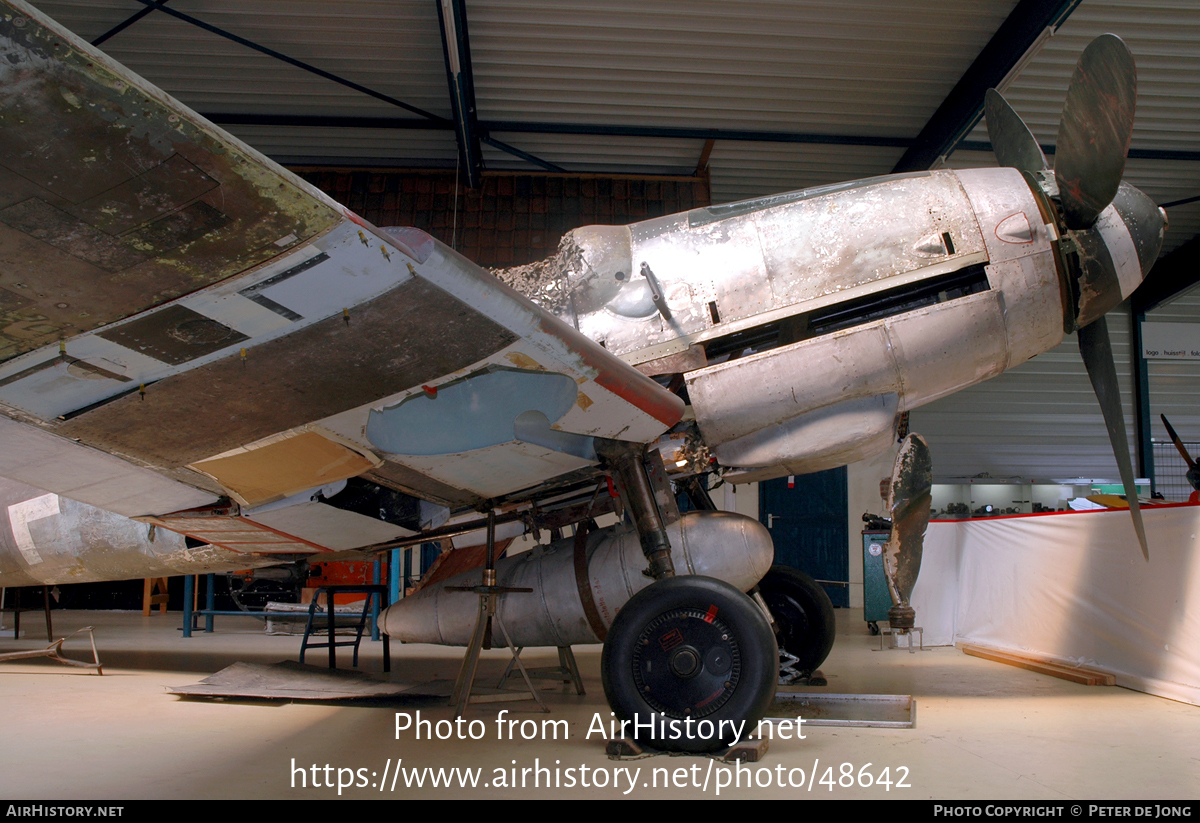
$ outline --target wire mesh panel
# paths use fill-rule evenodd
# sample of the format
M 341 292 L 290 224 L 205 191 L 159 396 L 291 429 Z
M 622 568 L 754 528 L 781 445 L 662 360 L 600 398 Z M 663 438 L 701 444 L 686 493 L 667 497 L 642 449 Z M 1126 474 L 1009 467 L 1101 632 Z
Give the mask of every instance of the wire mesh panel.
M 1187 465 L 1172 442 L 1153 441 L 1155 489 L 1171 502 L 1185 502 L 1193 490 L 1186 479 Z M 1185 441 L 1184 446 L 1190 455 L 1200 454 L 1200 443 Z

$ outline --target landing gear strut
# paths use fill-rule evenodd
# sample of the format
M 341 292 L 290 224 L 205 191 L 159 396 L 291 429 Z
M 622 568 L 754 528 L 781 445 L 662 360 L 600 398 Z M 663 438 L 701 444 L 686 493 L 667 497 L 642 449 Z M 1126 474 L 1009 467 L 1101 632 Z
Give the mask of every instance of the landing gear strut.
M 646 573 L 657 581 L 639 592 L 618 612 L 608 631 L 602 655 L 602 681 L 609 704 L 620 719 L 630 721 L 639 741 L 659 750 L 695 752 L 710 751 L 730 745 L 754 730 L 774 696 L 779 653 L 769 621 L 756 603 L 729 583 L 697 575 L 676 576 L 663 516 L 656 498 L 665 498 L 653 479 L 666 477 L 647 466 L 642 446 L 609 440 L 596 448 L 617 478 L 622 498 L 637 529 L 648 565 Z M 652 460 L 661 460 L 655 452 L 649 453 Z

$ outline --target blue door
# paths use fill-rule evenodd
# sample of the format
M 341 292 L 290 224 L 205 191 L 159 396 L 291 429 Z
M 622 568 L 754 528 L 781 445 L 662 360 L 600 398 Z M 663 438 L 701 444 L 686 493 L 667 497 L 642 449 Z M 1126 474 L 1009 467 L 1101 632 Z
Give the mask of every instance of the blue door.
M 789 488 L 787 477 L 760 483 L 760 520 L 771 532 L 775 547 L 775 563 L 797 568 L 821 582 L 835 607 L 849 607 L 848 512 L 847 469 L 840 468 L 794 477 L 793 487 Z

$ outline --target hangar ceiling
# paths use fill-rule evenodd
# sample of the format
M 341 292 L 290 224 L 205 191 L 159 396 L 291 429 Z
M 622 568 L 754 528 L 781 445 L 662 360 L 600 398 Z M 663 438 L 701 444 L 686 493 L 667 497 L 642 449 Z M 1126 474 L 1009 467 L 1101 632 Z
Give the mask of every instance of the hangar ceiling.
M 533 170 L 549 167 L 572 172 L 691 173 L 707 157 L 715 203 L 943 162 L 958 167 L 993 163 L 984 129 L 975 127 L 983 88 L 1003 82 L 1007 96 L 1043 144 L 1052 148 L 1069 74 L 1085 43 L 1109 30 L 1125 38 L 1140 65 L 1139 108 L 1127 179 L 1164 204 L 1200 195 L 1200 8 L 1193 0 L 1134 3 L 1099 0 L 954 0 L 934 4 L 916 0 L 707 0 L 685 4 L 664 0 L 620 0 L 564 4 L 547 0 L 297 0 L 34 0 L 37 7 L 275 159 L 292 164 L 379 165 L 393 167 L 454 167 L 459 158 L 455 122 L 468 122 L 465 138 L 486 170 Z M 1200 232 L 1200 202 L 1173 207 L 1167 253 Z M 474 117 L 457 118 L 447 77 L 451 63 L 460 68 Z M 446 42 L 440 20 L 458 20 Z

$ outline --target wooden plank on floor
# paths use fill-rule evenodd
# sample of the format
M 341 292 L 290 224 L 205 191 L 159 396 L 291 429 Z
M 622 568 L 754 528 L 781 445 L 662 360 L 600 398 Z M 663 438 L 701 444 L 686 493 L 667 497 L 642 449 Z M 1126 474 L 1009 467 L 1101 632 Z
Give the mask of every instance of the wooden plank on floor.
M 1084 685 L 1094 685 L 1115 686 L 1115 676 L 1109 673 L 1085 667 L 1068 666 L 1050 659 L 1026 654 L 1021 654 L 970 644 L 959 643 L 955 645 L 965 654 L 1037 672 Z

